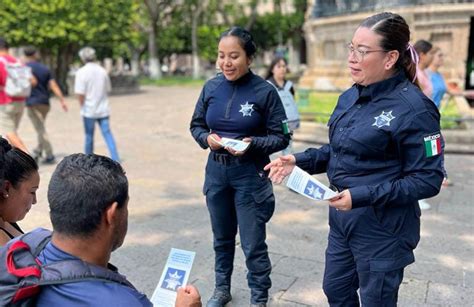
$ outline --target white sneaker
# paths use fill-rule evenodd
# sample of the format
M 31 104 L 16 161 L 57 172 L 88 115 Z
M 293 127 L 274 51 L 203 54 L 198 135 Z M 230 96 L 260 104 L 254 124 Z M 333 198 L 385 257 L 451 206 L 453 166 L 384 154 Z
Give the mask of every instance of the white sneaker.
M 428 210 L 432 207 L 431 206 L 428 202 L 423 199 L 418 201 L 420 209 L 423 210 Z

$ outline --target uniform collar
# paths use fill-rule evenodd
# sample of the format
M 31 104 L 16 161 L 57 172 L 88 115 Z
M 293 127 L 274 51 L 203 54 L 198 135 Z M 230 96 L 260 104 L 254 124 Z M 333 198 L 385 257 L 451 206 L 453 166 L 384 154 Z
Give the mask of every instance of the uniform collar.
M 359 98 L 367 98 L 373 100 L 379 96 L 390 92 L 394 90 L 399 84 L 407 79 L 404 73 L 400 71 L 393 76 L 387 79 L 371 84 L 367 86 L 355 85 L 359 93 Z
M 225 80 L 231 84 L 234 85 L 247 83 L 245 82 L 249 81 L 252 77 L 253 73 L 249 68 L 249 71 L 238 79 L 233 81 L 230 81 L 226 79 Z M 223 77 L 225 78 L 225 76 Z

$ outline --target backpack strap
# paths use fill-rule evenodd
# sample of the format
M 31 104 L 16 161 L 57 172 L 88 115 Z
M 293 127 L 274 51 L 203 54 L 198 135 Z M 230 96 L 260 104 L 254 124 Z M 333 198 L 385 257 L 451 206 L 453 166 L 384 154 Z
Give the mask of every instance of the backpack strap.
M 110 269 L 87 263 L 79 259 L 72 260 L 66 260 L 44 265 L 42 267 L 42 275 L 39 284 L 41 286 L 56 285 L 76 282 L 91 281 L 114 282 L 135 289 L 135 288 L 126 278 L 126 277 Z
M 37 228 L 32 231 L 24 234 L 14 239 L 17 241 L 21 240 L 28 245 L 33 256 L 37 257 L 51 239 L 52 233 L 51 231 L 43 228 Z
M 13 265 L 12 268 L 17 271 L 20 270 L 20 274 L 15 276 L 25 276 L 21 270 L 26 270 L 27 275 L 34 275 L 40 278 L 38 285 L 42 286 L 85 281 L 93 281 L 114 282 L 136 289 L 123 275 L 119 274 L 114 266 L 109 264 L 109 268 L 107 268 L 87 263 L 79 259 L 74 259 L 70 260 L 66 260 L 43 265 L 37 261 L 38 267 L 17 268 Z M 29 250 L 29 254 L 36 258 L 45 247 L 51 240 L 52 231 L 42 228 L 38 228 L 32 231 L 15 238 L 8 243 L 8 251 L 12 260 L 13 254 L 22 249 Z M 29 274 L 32 269 L 38 270 L 33 274 Z
M 11 275 L 22 278 L 32 276 L 39 278 L 41 275 L 40 263 L 35 259 L 39 253 L 50 240 L 51 236 L 51 232 L 49 230 L 38 228 L 31 232 L 22 235 L 8 242 L 4 250 L 5 254 L 2 254 L 2 260 L 4 256 L 6 269 Z M 23 265 L 18 263 L 28 263 L 28 265 Z
M 268 80 L 264 80 L 266 81 L 270 84 L 278 91 L 279 90 L 278 87 L 269 80 L 267 79 Z

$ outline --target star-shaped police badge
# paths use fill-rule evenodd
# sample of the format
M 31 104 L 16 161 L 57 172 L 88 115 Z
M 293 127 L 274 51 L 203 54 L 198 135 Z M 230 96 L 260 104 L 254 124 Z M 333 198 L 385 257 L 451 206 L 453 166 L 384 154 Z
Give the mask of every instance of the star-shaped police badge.
M 372 126 L 376 126 L 379 128 L 383 127 L 384 126 L 390 126 L 390 122 L 396 117 L 392 115 L 392 110 L 388 112 L 381 111 L 383 112 L 378 116 L 374 117 L 375 121 Z
M 178 270 L 177 269 L 173 275 L 170 270 L 168 273 L 168 278 L 163 281 L 167 283 L 166 289 L 170 289 L 176 291 L 179 286 L 181 286 L 181 282 L 180 279 L 184 276 L 178 274 Z
M 241 108 L 239 112 L 243 114 L 242 115 L 243 117 L 250 116 L 252 115 L 253 109 L 254 104 L 249 104 L 248 101 L 245 104 L 241 104 Z

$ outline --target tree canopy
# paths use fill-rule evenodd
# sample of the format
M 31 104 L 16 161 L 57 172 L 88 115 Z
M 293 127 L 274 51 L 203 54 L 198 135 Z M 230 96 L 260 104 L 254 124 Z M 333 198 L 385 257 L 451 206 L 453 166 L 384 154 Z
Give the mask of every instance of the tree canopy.
M 149 57 L 150 49 L 159 60 L 174 54 L 189 54 L 193 52 L 192 34 L 197 36 L 197 51 L 200 58 L 210 62 L 215 61 L 218 38 L 221 32 L 233 25 L 239 25 L 250 28 L 260 50 L 268 50 L 285 44 L 290 37 L 294 44 L 299 44 L 306 5 L 306 0 L 290 0 L 297 9 L 291 14 L 282 14 L 280 9 L 281 1 L 274 0 L 275 10 L 261 15 L 257 15 L 258 0 L 251 0 L 247 3 L 221 0 L 210 0 L 203 2 L 196 0 L 171 1 L 165 0 L 116 0 L 112 1 L 98 0 L 33 0 L 29 1 L 3 0 L 0 3 L 0 36 L 4 37 L 12 46 L 33 45 L 39 48 L 44 56 L 52 58 L 51 63 L 58 74 L 63 75 L 81 47 L 87 45 L 95 47 L 100 57 L 110 57 L 119 55 L 136 59 L 144 55 Z M 159 8 L 159 18 L 151 19 L 150 9 Z M 251 9 L 243 13 L 245 5 Z M 196 15 L 196 8 L 203 12 Z M 151 43 L 156 45 L 149 49 Z

